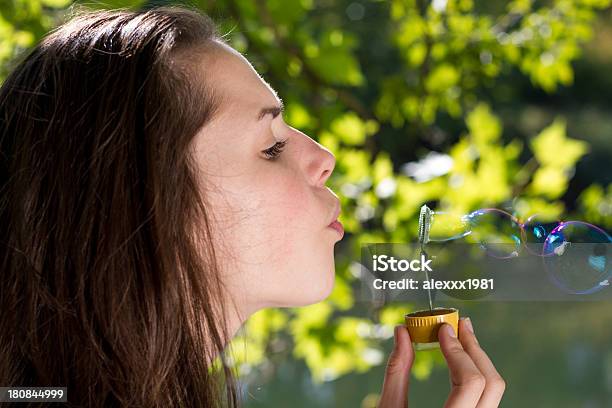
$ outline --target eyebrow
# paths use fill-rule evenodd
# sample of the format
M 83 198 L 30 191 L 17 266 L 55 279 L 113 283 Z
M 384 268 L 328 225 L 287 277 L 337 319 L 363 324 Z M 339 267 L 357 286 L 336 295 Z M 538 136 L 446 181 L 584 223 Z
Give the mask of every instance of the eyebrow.
M 265 107 L 261 109 L 257 118 L 258 122 L 259 121 L 268 114 L 270 113 L 275 117 L 284 112 L 284 102 L 279 97 L 279 104 L 280 105 L 276 106 Z

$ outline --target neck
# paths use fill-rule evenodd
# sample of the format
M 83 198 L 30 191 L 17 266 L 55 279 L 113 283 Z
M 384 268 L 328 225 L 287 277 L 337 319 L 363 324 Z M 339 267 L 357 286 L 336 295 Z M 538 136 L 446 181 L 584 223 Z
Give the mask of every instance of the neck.
M 224 341 L 224 347 L 228 344 L 240 329 L 249 317 L 257 311 L 254 308 L 240 307 L 240 305 L 236 305 L 230 304 L 230 307 L 227 308 L 226 316 L 227 316 L 227 337 Z
M 225 312 L 227 328 L 226 337 L 223 338 L 223 349 L 225 350 L 227 346 L 236 335 L 248 318 L 262 308 L 260 308 L 246 304 L 229 302 L 225 302 L 226 309 Z M 221 333 L 222 337 L 225 334 Z M 217 354 L 213 357 L 216 358 Z

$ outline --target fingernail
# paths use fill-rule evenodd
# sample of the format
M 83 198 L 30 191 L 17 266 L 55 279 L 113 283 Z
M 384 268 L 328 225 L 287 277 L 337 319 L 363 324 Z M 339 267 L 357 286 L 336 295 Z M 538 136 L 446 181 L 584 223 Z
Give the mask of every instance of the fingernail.
M 464 319 L 466 327 L 468 328 L 471 333 L 474 333 L 474 331 L 471 320 L 469 317 L 467 317 Z
M 445 324 L 446 328 L 446 330 L 451 337 L 456 338 L 456 334 L 453 327 L 449 324 Z
M 398 341 L 398 332 L 399 326 L 395 326 L 394 329 L 394 344 L 397 345 Z

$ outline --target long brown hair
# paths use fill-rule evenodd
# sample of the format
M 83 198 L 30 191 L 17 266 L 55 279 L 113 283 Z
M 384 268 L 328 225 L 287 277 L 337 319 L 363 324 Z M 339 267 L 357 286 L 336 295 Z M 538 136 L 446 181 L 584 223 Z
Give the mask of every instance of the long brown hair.
M 13 70 L 0 88 L 0 386 L 66 386 L 69 403 L 74 406 L 236 406 L 238 401 L 234 371 L 226 362 L 223 352 L 227 331 L 222 286 L 209 222 L 210 214 L 196 177 L 189 146 L 196 132 L 214 116 L 222 99 L 206 75 L 205 57 L 211 41 L 224 41 L 207 15 L 182 7 L 162 7 L 139 11 L 77 11 L 77 15 L 45 37 Z M 222 359 L 222 370 L 212 370 L 214 357 Z

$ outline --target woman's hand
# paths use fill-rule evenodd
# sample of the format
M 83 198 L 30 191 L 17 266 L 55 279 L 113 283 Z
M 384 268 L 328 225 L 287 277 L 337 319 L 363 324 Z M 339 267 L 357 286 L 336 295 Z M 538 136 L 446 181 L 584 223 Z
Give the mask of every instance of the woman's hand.
M 505 388 L 505 383 L 486 354 L 479 345 L 468 317 L 459 320 L 459 340 L 455 335 L 453 328 L 448 324 L 441 325 L 438 335 L 441 350 L 448 364 L 451 384 L 451 390 L 444 408 L 489 408 L 498 407 Z M 414 353 L 409 333 L 405 326 L 401 325 L 395 327 L 394 336 L 394 347 L 390 355 L 387 366 L 379 408 L 402 408 L 407 406 L 407 401 L 411 367 L 414 360 Z

